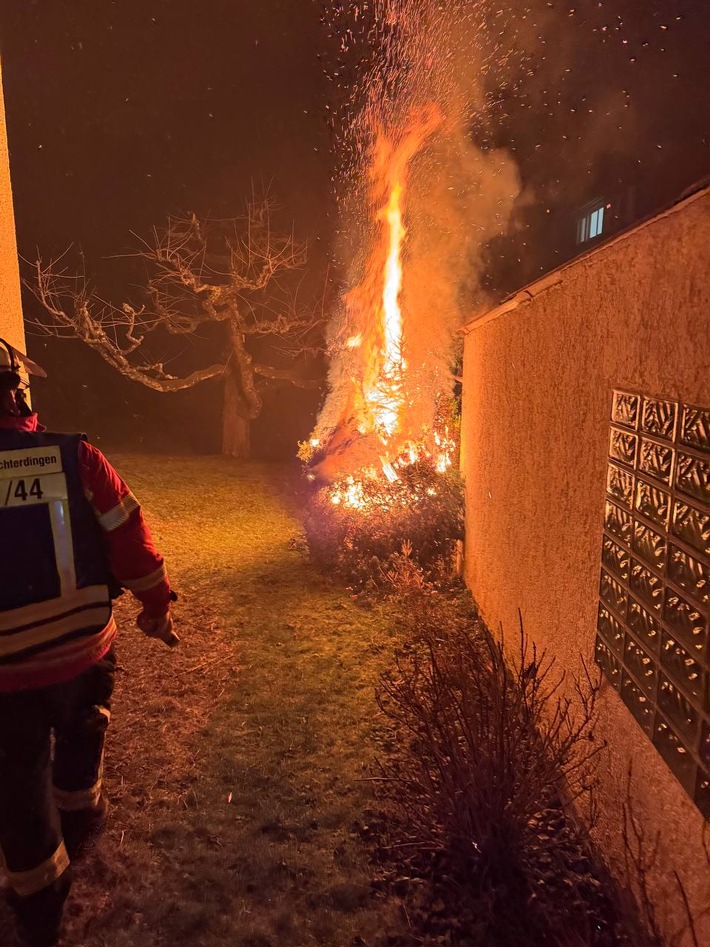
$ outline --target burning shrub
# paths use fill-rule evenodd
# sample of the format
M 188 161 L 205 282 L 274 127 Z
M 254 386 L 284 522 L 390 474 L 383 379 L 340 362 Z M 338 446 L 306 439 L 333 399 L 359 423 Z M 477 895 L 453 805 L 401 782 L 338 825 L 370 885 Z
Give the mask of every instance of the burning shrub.
M 430 577 L 439 579 L 451 574 L 457 541 L 463 538 L 463 493 L 460 478 L 452 472 L 439 473 L 431 460 L 420 460 L 401 469 L 396 479 L 389 480 L 381 476 L 345 477 L 318 491 L 305 517 L 305 530 L 311 554 L 317 563 L 339 574 L 359 587 L 369 584 L 380 587 L 387 583 L 387 573 L 405 552 L 407 558 Z

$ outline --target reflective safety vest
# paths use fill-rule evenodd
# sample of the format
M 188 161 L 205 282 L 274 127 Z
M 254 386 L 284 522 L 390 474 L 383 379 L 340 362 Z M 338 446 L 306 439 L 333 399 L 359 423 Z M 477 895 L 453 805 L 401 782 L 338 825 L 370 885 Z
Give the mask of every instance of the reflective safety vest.
M 19 667 L 29 663 L 40 669 L 105 650 L 104 640 L 113 626 L 109 588 L 110 576 L 99 525 L 83 490 L 79 469 L 79 444 L 84 436 L 0 430 L 0 674 L 9 666 Z

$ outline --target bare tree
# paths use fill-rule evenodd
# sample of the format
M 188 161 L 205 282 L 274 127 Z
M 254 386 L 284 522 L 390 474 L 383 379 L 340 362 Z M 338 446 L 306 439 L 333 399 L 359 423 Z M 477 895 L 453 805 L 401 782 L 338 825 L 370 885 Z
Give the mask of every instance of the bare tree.
M 224 382 L 223 452 L 238 457 L 248 457 L 250 424 L 261 412 L 265 387 L 276 384 L 290 384 L 305 388 L 317 387 L 320 382 L 307 374 L 322 348 L 318 307 L 298 307 L 295 274 L 306 262 L 306 249 L 291 234 L 275 232 L 272 225 L 272 204 L 268 198 L 249 201 L 243 217 L 224 220 L 199 219 L 196 215 L 169 218 L 163 228 L 154 228 L 132 256 L 145 261 L 146 271 L 140 306 L 127 301 L 117 306 L 101 298 L 88 282 L 85 272 L 73 273 L 63 266 L 64 256 L 46 263 L 37 258 L 29 287 L 43 307 L 43 317 L 34 323 L 42 332 L 59 337 L 78 338 L 93 349 L 123 375 L 157 391 L 168 392 L 188 388 L 214 377 Z M 166 357 L 156 361 L 149 353 L 166 335 L 192 337 L 208 323 L 219 325 L 223 334 L 224 359 L 179 377 L 166 370 Z M 268 353 L 277 364 L 266 364 L 263 353 Z

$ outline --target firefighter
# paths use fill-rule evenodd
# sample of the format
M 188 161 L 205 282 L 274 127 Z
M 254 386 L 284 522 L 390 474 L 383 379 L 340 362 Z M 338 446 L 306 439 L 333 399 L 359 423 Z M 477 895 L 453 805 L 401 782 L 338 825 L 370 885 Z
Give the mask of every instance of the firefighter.
M 81 435 L 49 434 L 27 404 L 21 373 L 46 376 L 42 369 L 0 338 L 0 846 L 9 887 L 8 896 L 24 940 L 33 947 L 50 947 L 58 942 L 63 906 L 71 884 L 70 861 L 102 826 L 109 806 L 102 787 L 104 738 L 109 721 L 115 662 L 113 647 L 116 629 L 111 601 L 121 586 L 130 590 L 143 606 L 137 622 L 144 632 L 174 645 L 170 604 L 173 598 L 163 560 L 154 547 L 137 500 L 103 455 Z

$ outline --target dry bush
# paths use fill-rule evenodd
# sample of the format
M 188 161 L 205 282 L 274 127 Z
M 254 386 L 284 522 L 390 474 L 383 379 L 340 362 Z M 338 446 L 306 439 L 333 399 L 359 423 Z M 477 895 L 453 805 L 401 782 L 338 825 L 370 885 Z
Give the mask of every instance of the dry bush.
M 410 560 L 431 578 L 440 579 L 451 574 L 456 544 L 463 536 L 463 493 L 461 481 L 455 473 L 438 473 L 430 462 L 420 461 L 400 471 L 400 479 L 392 483 L 383 478 L 362 481 L 363 505 L 357 508 L 332 503 L 333 491 L 338 485 L 321 488 L 314 497 L 305 516 L 305 531 L 311 555 L 318 564 L 360 588 L 367 586 L 381 588 L 388 586 L 387 574 L 401 555 L 403 544 Z
M 427 859 L 437 880 L 443 876 L 458 899 L 475 898 L 478 904 L 470 916 L 488 932 L 475 942 L 483 944 L 624 943 L 610 932 L 605 940 L 592 933 L 590 917 L 610 912 L 608 905 L 597 905 L 599 883 L 590 876 L 586 849 L 565 818 L 561 800 L 571 801 L 589 792 L 594 759 L 600 748 L 593 735 L 594 707 L 598 685 L 588 677 L 574 684 L 575 702 L 561 691 L 562 675 L 554 674 L 554 662 L 528 642 L 521 625 L 516 660 L 507 664 L 502 642 L 494 640 L 461 597 L 442 595 L 400 563 L 400 572 L 389 570 L 393 583 L 403 574 L 401 624 L 406 644 L 396 656 L 394 668 L 383 677 L 377 700 L 395 731 L 399 754 L 381 762 L 381 776 L 394 828 L 394 849 Z M 577 865 L 577 875 L 570 881 L 570 863 Z
M 575 798 L 589 789 L 590 763 L 600 747 L 591 739 L 596 686 L 589 680 L 575 684 L 579 707 L 573 714 L 570 698 L 558 694 L 562 676 L 552 677 L 553 660 L 537 652 L 521 631 L 517 662 L 511 667 L 506 663 L 502 644 L 483 631 L 480 622 L 473 626 L 437 592 L 424 590 L 415 609 L 410 595 L 404 619 L 414 633 L 410 646 L 396 656 L 394 670 L 383 676 L 379 705 L 400 733 L 409 737 L 413 759 L 388 774 L 398 782 L 405 781 L 404 802 L 410 824 L 423 844 L 451 848 L 486 872 L 508 878 L 511 867 L 519 864 L 530 825 L 544 808 L 563 794 Z

